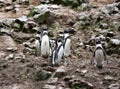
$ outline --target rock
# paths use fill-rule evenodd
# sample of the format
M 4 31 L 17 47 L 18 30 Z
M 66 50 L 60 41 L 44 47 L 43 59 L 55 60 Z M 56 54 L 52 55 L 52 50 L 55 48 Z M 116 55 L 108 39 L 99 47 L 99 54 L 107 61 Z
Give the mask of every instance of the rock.
M 118 2 L 116 7 L 120 10 L 120 2 Z M 119 1 L 120 0 L 118 0 L 118 1 Z
M 28 13 L 28 17 L 32 17 L 36 14 L 39 14 L 40 13 L 38 8 L 32 8 L 29 14 Z
M 14 52 L 18 50 L 17 47 L 9 47 L 5 49 L 8 51 Z
M 64 81 L 68 82 L 69 81 L 73 79 L 74 78 L 76 77 L 74 75 L 70 76 L 68 75 L 64 77 Z
M 25 59 L 26 58 L 24 54 L 21 52 L 22 53 L 15 54 L 15 58 L 16 60 L 21 59 Z
M 9 48 L 16 49 L 16 47 L 17 49 L 16 44 L 13 39 L 9 36 L 0 36 L 0 47 L 1 47 L 3 48 L 0 48 L 1 50 L 4 49 Z
M 25 15 L 22 16 L 17 19 L 21 22 L 26 22 L 28 20 L 27 16 L 23 16 Z
M 120 84 L 118 83 L 113 84 L 109 85 L 108 89 L 120 89 Z
M 106 75 L 104 78 L 104 80 L 110 80 L 108 81 L 113 80 L 115 79 L 111 76 L 110 75 Z
M 101 10 L 103 13 L 109 17 L 110 17 L 111 14 L 118 13 L 119 11 L 120 10 L 116 7 L 117 3 L 112 3 L 114 4 L 108 4 L 102 7 Z
M 49 84 L 55 84 L 58 80 L 58 78 L 51 78 L 46 82 Z
M 42 71 L 38 71 L 34 76 L 34 79 L 37 81 L 42 80 L 46 80 L 50 78 L 52 74 L 51 72 L 44 70 L 40 70 Z
M 18 32 L 14 32 L 12 33 L 12 37 L 16 42 L 23 43 L 24 41 L 28 41 L 31 37 L 32 39 L 33 35 L 28 33 Z
M 11 27 L 15 20 L 16 19 L 4 19 L 4 21 L 3 19 L 1 23 L 3 24 L 3 28 L 5 26 Z
M 108 28 L 108 24 L 106 23 L 100 23 L 100 28 L 103 29 L 107 29 Z
M 28 21 L 24 24 L 23 28 L 24 26 L 23 32 L 28 33 L 35 33 L 36 31 L 36 29 L 32 29 L 38 25 L 33 21 Z
M 77 87 L 79 89 L 94 89 L 93 83 L 92 85 L 91 83 L 84 80 L 80 78 L 73 78 L 75 79 L 71 79 L 69 82 L 69 84 L 70 88 L 74 88 Z
M 12 0 L 0 0 L 0 2 L 6 4 L 7 5 L 11 5 L 12 4 Z
M 85 21 L 85 20 L 89 18 L 90 14 L 86 11 L 84 12 L 79 13 L 79 20 Z
M 112 32 L 108 32 L 106 36 L 109 37 L 114 37 L 115 35 L 115 33 L 111 31 Z
M 13 10 L 13 6 L 6 6 L 5 9 L 6 12 L 9 11 Z
M 50 10 L 49 10 L 47 5 L 40 5 L 35 7 L 30 11 L 30 12 L 28 16 L 29 17 L 33 17 L 34 19 L 35 20 L 40 23 L 41 22 L 46 21 L 44 20 L 50 16 Z
M 20 28 L 20 24 L 16 23 L 13 23 L 13 28 L 19 29 Z
M 46 21 L 50 24 L 51 24 L 55 21 L 54 20 L 59 22 L 60 24 L 64 24 L 65 22 L 65 25 L 68 20 L 68 18 L 70 18 L 74 21 L 76 21 L 78 14 L 78 13 L 73 10 L 70 10 L 69 8 L 63 7 L 61 6 L 48 4 L 46 5 L 41 4 L 41 5 L 34 7 L 29 14 L 28 17 L 33 17 L 34 18 L 38 21 L 39 20 L 41 21 L 40 22 Z M 40 19 L 37 20 L 38 16 L 39 17 L 42 19 L 40 20 Z M 47 14 L 49 16 L 46 17 Z M 43 17 L 40 16 L 42 16 L 43 14 Z M 68 10 L 69 9 L 69 12 Z M 69 13 L 66 13 L 67 12 Z M 45 17 L 45 20 L 44 18 Z
M 120 40 L 116 39 L 111 39 L 111 43 L 114 45 L 120 45 Z
M 14 58 L 14 54 L 10 54 L 4 59 L 6 60 L 10 60 Z
M 120 40 L 118 39 L 107 39 L 110 40 L 109 42 L 106 50 L 108 55 L 113 54 L 120 54 L 120 47 L 119 49 L 120 45 Z
M 10 30 L 3 28 L 1 28 L 0 33 L 1 34 L 5 34 L 10 35 Z
M 31 84 L 28 82 L 22 82 L 25 84 L 19 83 L 12 83 L 14 84 L 0 86 L 0 89 L 32 89 L 32 84 Z
M 35 55 L 34 54 L 34 50 L 28 47 L 25 47 L 23 50 L 23 54 Z
M 15 20 L 14 24 L 15 24 L 15 27 L 21 27 L 18 29 L 23 29 L 24 23 L 27 22 L 28 19 L 27 16 L 22 16 L 16 19 Z M 14 25 L 12 26 L 14 27 Z M 16 24 L 17 24 L 17 25 L 16 26 Z
M 88 4 L 86 3 L 82 3 L 81 6 L 82 10 L 86 10 L 88 8 Z
M 0 59 L 5 58 L 6 54 L 4 51 L 0 51 Z
M 22 3 L 25 5 L 29 5 L 29 0 L 22 0 Z
M 60 78 L 66 75 L 67 73 L 66 67 L 64 66 L 60 66 L 60 68 L 59 66 L 55 72 L 55 77 L 59 77 Z
M 50 16 L 50 12 L 49 11 L 45 11 L 40 14 L 38 14 L 33 17 L 35 21 L 39 22 L 40 23 L 44 22 L 46 19 L 47 18 Z
M 75 8 L 79 6 L 83 3 L 89 3 L 87 1 L 89 0 L 63 0 L 59 1 L 53 0 L 54 1 L 48 0 L 41 0 L 41 3 L 44 4 L 52 4 L 50 3 L 60 5 L 69 6 L 73 8 Z
M 43 88 L 44 89 L 64 89 L 64 87 L 57 85 L 50 85 L 46 84 Z
M 28 41 L 23 43 L 24 47 L 28 47 L 29 48 L 34 49 L 34 44 L 33 44 Z
M 89 71 L 85 69 L 83 70 L 81 70 L 82 75 L 83 74 L 85 74 Z

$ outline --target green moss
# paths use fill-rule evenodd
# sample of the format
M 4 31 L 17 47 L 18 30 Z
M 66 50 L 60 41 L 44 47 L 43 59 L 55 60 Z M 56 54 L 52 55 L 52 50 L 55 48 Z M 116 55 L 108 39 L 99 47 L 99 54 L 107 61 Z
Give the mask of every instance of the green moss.
M 28 15 L 28 17 L 31 17 L 35 15 L 35 14 L 39 14 L 39 9 L 37 8 L 32 8 L 32 9 Z

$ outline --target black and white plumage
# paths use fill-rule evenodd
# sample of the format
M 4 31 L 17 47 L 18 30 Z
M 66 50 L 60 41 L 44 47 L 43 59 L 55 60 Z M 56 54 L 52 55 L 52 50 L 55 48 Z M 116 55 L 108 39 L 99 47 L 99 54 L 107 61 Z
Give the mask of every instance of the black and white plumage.
M 59 65 L 59 64 L 63 59 L 64 52 L 62 39 L 60 38 L 58 38 L 56 42 L 56 46 L 54 50 L 52 52 L 51 59 L 50 60 L 52 65 Z
M 47 30 L 43 30 L 41 38 L 41 57 L 42 55 L 45 59 L 46 58 L 51 55 L 51 50 L 50 41 Z
M 41 54 L 40 50 L 41 52 L 40 48 L 41 50 L 41 32 L 39 31 L 37 31 L 37 33 L 35 37 L 35 43 L 36 53 L 35 51 L 36 56 L 40 56 Z
M 71 55 L 71 41 L 69 33 L 66 31 L 64 31 L 64 56 L 67 57 Z
M 106 59 L 106 54 L 103 48 L 99 39 L 96 39 L 96 47 L 93 55 L 93 59 L 96 67 L 99 67 L 97 68 L 102 69 L 104 64 L 104 62 Z

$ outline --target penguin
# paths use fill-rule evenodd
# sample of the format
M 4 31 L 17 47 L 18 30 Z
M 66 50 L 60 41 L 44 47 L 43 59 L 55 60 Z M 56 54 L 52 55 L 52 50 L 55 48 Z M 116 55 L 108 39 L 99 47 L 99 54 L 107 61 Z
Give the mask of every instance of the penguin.
M 35 38 L 35 50 L 36 48 L 35 54 L 36 56 L 40 56 L 41 54 L 40 53 L 41 49 L 40 51 L 41 43 L 41 32 L 39 31 L 38 30 Z
M 97 39 L 95 40 L 96 44 L 95 50 L 93 54 L 93 59 L 96 67 L 99 67 L 97 68 L 102 69 L 104 64 L 104 62 L 106 59 L 106 53 L 103 48 L 101 43 L 100 39 Z
M 64 56 L 67 57 L 71 55 L 71 41 L 69 33 L 65 30 L 64 33 Z
M 39 29 L 36 34 L 36 38 L 38 36 L 40 39 L 41 41 L 41 31 Z
M 44 29 L 43 28 L 41 39 L 41 56 L 45 58 L 49 58 L 47 57 L 51 55 L 51 49 L 50 40 L 48 35 L 48 31 Z
M 61 63 L 64 58 L 64 52 L 63 43 L 61 38 L 57 38 L 56 45 L 56 46 L 53 51 L 51 57 L 51 64 L 54 65 L 59 65 L 60 63 L 60 61 Z

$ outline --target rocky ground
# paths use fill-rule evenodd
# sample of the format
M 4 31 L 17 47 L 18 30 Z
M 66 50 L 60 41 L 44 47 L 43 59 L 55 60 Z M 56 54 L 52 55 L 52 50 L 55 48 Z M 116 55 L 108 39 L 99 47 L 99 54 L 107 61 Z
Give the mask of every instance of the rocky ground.
M 0 89 L 120 89 L 120 4 L 119 0 L 89 0 L 89 3 L 84 0 L 73 2 L 76 0 L 61 0 L 61 2 L 54 0 L 53 1 L 41 0 L 41 2 L 38 0 L 34 0 L 35 2 L 31 0 L 0 0 Z M 72 44 L 72 56 L 65 58 L 65 62 L 60 66 L 54 67 L 48 66 L 49 58 L 45 59 L 41 57 L 36 57 L 35 55 L 34 38 L 37 30 L 41 29 L 45 25 L 47 25 L 49 29 L 49 35 L 51 39 L 56 38 L 59 32 L 65 29 L 69 30 L 71 36 Z M 102 41 L 102 44 L 107 54 L 107 61 L 103 69 L 98 69 L 93 66 L 90 63 L 95 46 L 94 41 L 95 37 L 99 37 Z M 41 4 L 46 3 L 48 4 Z

